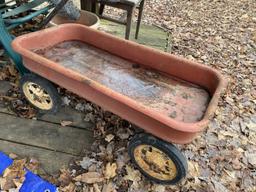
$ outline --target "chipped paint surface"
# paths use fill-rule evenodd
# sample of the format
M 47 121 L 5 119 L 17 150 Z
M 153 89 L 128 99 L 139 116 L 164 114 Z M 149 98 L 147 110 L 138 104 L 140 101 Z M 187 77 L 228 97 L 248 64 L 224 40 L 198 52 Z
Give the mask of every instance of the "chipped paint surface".
M 160 73 L 154 70 L 148 69 L 138 64 L 124 59 L 92 46 L 79 41 L 68 41 L 56 45 L 46 50 L 38 50 L 37 53 L 49 59 L 54 61 L 67 68 L 74 70 L 95 81 L 115 91 L 139 102 L 147 107 L 176 120 L 186 122 L 196 122 L 201 120 L 208 105 L 210 97 L 206 90 L 191 83 L 180 80 L 168 75 Z

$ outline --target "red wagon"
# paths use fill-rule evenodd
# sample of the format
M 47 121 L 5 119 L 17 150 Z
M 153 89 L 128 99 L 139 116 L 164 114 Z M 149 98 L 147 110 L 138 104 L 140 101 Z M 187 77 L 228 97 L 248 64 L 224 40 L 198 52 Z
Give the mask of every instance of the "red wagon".
M 21 87 L 26 98 L 36 107 L 45 111 L 56 111 L 59 101 L 56 89 L 49 81 L 67 89 L 88 100 L 112 112 L 142 128 L 149 134 L 141 134 L 134 137 L 129 143 L 129 153 L 133 161 L 144 175 L 158 183 L 173 184 L 182 179 L 186 175 L 187 164 L 183 155 L 171 142 L 182 144 L 189 143 L 192 139 L 206 128 L 210 119 L 213 115 L 222 91 L 225 86 L 225 81 L 219 72 L 206 66 L 169 54 L 128 41 L 113 36 L 78 24 L 66 24 L 60 26 L 24 35 L 15 39 L 12 45 L 15 51 L 22 55 L 24 66 L 35 74 L 24 75 L 21 80 Z

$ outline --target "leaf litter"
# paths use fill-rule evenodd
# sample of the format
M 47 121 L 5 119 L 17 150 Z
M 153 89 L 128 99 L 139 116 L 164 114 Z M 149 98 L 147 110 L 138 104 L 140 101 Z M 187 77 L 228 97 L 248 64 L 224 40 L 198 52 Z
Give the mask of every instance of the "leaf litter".
M 178 146 L 187 157 L 190 171 L 186 179 L 176 186 L 165 186 L 153 184 L 142 176 L 140 172 L 131 164 L 127 151 L 127 141 L 137 132 L 141 132 L 135 126 L 87 101 L 83 100 L 63 89 L 59 89 L 64 103 L 86 114 L 84 120 L 95 123 L 94 135 L 96 140 L 87 156 L 77 162 L 77 169 L 70 168 L 66 170 L 60 170 L 59 178 L 53 179 L 48 176 L 44 177 L 60 186 L 60 191 L 81 191 L 96 192 L 101 191 L 105 192 L 118 191 L 185 191 L 241 191 L 256 192 L 256 176 L 256 94 L 256 2 L 252 0 L 227 0 L 185 1 L 171 0 L 148 0 L 145 4 L 143 22 L 160 26 L 171 33 L 171 53 L 201 62 L 219 70 L 228 78 L 229 82 L 227 89 L 220 102 L 214 117 L 207 130 L 190 144 Z M 14 87 L 8 92 L 6 98 L 1 96 L 0 100 L 8 106 L 21 117 L 34 118 L 37 112 L 28 105 L 27 101 L 21 95 L 18 88 L 18 74 L 12 65 L 6 65 L 0 69 L 0 80 L 10 81 Z M 23 179 L 22 166 L 17 166 L 21 169 L 6 170 L 5 176 L 0 179 L 0 185 L 6 185 L 6 189 L 17 188 Z M 107 13 L 116 14 L 116 18 L 123 17 L 122 13 L 108 7 Z M 4 57 L 1 50 L 0 59 L 10 64 L 9 60 Z M 36 171 L 39 164 L 34 162 L 32 169 Z M 12 180 L 14 174 L 19 176 L 19 180 Z M 6 178 L 11 178 L 7 182 Z

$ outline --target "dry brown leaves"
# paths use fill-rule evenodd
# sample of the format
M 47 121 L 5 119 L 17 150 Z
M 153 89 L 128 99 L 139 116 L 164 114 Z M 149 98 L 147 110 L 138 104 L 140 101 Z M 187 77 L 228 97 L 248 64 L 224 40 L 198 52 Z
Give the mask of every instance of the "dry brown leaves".
M 6 105 L 12 110 L 19 116 L 29 118 L 34 118 L 36 114 L 36 110 L 32 107 L 28 103 L 24 97 L 22 95 L 19 89 L 19 75 L 17 70 L 16 70 L 14 65 L 9 62 L 9 59 L 5 58 L 7 61 L 8 65 L 0 66 L 0 80 L 4 80 L 10 82 L 11 86 L 12 84 L 12 89 L 8 91 L 5 95 L 1 95 L 0 97 L 0 101 L 4 103 Z
M 26 174 L 25 168 L 36 173 L 38 173 L 37 172 L 39 168 L 39 161 L 33 158 L 28 161 L 27 159 L 18 159 L 18 156 L 15 154 L 10 154 L 9 156 L 14 159 L 14 161 L 12 165 L 5 170 L 3 175 L 4 176 L 0 177 L 0 189 L 2 189 L 4 191 L 14 190 L 18 191 L 25 179 L 25 172 Z
M 189 173 L 186 180 L 176 186 L 170 186 L 152 185 L 130 165 L 126 149 L 127 139 L 135 132 L 125 122 L 99 109 L 94 104 L 89 107 L 90 103 L 76 100 L 75 105 L 72 100 L 69 105 L 87 113 L 86 120 L 96 123 L 95 133 L 99 140 L 92 151 L 97 151 L 91 159 L 102 163 L 100 171 L 104 171 L 108 162 L 112 161 L 117 163 L 117 174 L 114 180 L 117 190 L 132 191 L 246 191 L 254 192 L 256 184 L 256 168 L 255 164 L 256 142 L 256 117 L 255 113 L 256 107 L 256 68 L 255 64 L 256 56 L 255 52 L 256 46 L 256 2 L 252 0 L 237 1 L 233 0 L 227 1 L 171 1 L 150 0 L 146 2 L 143 20 L 148 23 L 157 24 L 169 30 L 172 40 L 171 53 L 209 65 L 221 71 L 230 81 L 226 92 L 223 96 L 215 116 L 207 131 L 190 144 L 185 146 L 180 146 L 189 160 Z M 107 9 L 107 13 L 121 18 L 124 13 L 111 9 Z
M 67 126 L 72 125 L 73 122 L 71 121 L 67 121 L 63 120 L 62 122 L 61 120 L 61 124 L 60 122 L 61 126 Z
M 127 142 L 136 130 L 127 121 L 123 120 L 108 112 L 102 110 L 98 107 L 64 90 L 61 90 L 64 103 L 86 114 L 85 121 L 95 122 L 95 133 L 96 141 L 90 154 L 78 163 L 80 169 L 63 171 L 59 179 L 62 191 L 82 191 L 95 192 L 102 191 L 106 192 L 115 191 L 159 191 L 163 192 L 176 191 L 239 191 L 256 192 L 256 178 L 256 112 L 256 70 L 255 66 L 256 54 L 256 0 L 230 0 L 226 1 L 214 0 L 199 1 L 159 0 L 148 0 L 145 5 L 143 21 L 149 23 L 157 24 L 170 30 L 171 36 L 171 53 L 185 57 L 191 60 L 196 60 L 219 70 L 229 78 L 229 85 L 223 98 L 219 103 L 219 107 L 207 131 L 190 144 L 180 147 L 188 159 L 190 171 L 186 179 L 176 186 L 164 186 L 152 184 L 139 173 L 130 163 L 127 153 Z M 0 79 L 8 79 L 12 72 L 6 68 L 4 73 L 0 72 Z M 20 98 L 16 89 L 11 97 Z M 18 106 L 23 105 L 24 100 L 18 100 Z M 121 12 L 115 12 L 118 18 Z M 19 115 L 23 110 L 16 110 Z M 109 13 L 114 14 L 111 9 Z
M 17 188 L 21 187 L 22 184 L 25 178 L 25 172 L 24 168 L 26 163 L 26 159 L 23 159 L 19 160 L 15 160 L 11 166 L 5 170 L 3 176 L 0 181 L 0 185 L 2 190 L 8 190 L 13 188 Z
M 78 181 L 83 182 L 89 184 L 97 183 L 100 182 L 104 181 L 104 178 L 100 173 L 96 172 L 88 172 L 86 173 L 85 173 L 74 178 L 75 181 Z

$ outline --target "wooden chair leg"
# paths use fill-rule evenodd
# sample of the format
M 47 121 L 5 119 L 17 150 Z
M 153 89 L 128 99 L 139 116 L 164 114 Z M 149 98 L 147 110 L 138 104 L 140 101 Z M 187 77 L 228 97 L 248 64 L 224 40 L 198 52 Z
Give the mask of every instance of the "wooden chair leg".
M 135 39 L 138 39 L 138 36 L 141 22 L 143 11 L 144 4 L 144 0 L 142 0 L 139 6 L 139 11 L 137 23 L 135 37 Z
M 94 2 L 93 1 L 85 0 L 80 0 L 80 2 L 81 10 L 92 11 L 92 7 Z
M 105 4 L 100 4 L 99 13 L 99 15 L 103 15 L 104 10 L 105 6 Z
M 125 39 L 129 40 L 131 28 L 132 20 L 133 13 L 134 11 L 134 7 L 133 7 L 127 10 L 127 19 L 126 28 Z
M 97 2 L 93 0 L 94 1 L 90 1 L 91 3 L 91 12 L 96 13 L 96 10 Z

